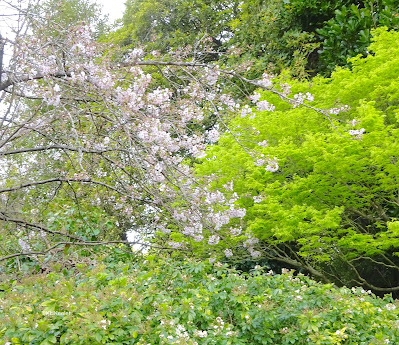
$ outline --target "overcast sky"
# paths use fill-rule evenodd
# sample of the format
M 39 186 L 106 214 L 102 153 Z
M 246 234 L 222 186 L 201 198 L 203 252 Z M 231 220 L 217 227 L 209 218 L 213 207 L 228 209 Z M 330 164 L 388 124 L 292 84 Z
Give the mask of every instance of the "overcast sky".
M 124 12 L 125 6 L 124 4 L 126 0 L 92 0 L 103 6 L 103 13 L 109 15 L 110 23 L 122 17 Z M 7 3 L 0 0 L 0 32 L 4 37 L 8 31 L 8 26 L 10 25 L 10 21 L 13 17 L 8 15 L 17 13 L 17 11 L 11 9 L 11 8 Z M 18 0 L 10 0 L 11 3 L 18 4 Z
M 113 21 L 122 17 L 125 8 L 124 4 L 126 0 L 97 0 L 95 1 L 103 6 L 103 13 L 105 14 L 109 14 L 110 21 L 113 22 Z

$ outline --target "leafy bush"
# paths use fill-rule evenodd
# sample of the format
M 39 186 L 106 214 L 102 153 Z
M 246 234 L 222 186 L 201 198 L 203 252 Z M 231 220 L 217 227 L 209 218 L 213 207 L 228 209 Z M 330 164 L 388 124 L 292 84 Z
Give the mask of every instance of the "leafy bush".
M 242 274 L 219 263 L 213 264 L 192 261 L 180 262 L 168 260 L 156 260 L 152 257 L 116 263 L 115 258 L 104 258 L 104 264 L 92 267 L 84 264 L 77 265 L 73 274 L 55 272 L 1 285 L 5 292 L 0 292 L 0 318 L 2 322 L 0 337 L 7 344 L 226 344 L 385 344 L 399 342 L 398 310 L 390 297 L 380 299 L 361 289 L 335 288 L 331 285 L 322 285 L 302 275 L 294 276 L 291 271 L 281 275 L 266 274 L 259 266 L 249 274 Z
M 337 9 L 332 17 L 323 26 L 316 30 L 319 35 L 322 42 L 322 48 L 320 51 L 320 57 L 319 70 L 332 72 L 337 65 L 343 66 L 347 65 L 347 59 L 358 54 L 366 55 L 367 48 L 370 44 L 371 30 L 380 26 L 384 26 L 397 30 L 399 27 L 399 19 L 398 10 L 399 2 L 396 0 L 387 0 L 379 1 L 370 0 L 366 1 L 356 1 L 355 3 L 347 4 Z
M 366 59 L 352 58 L 353 70 L 339 68 L 330 79 L 316 78 L 311 84 L 292 81 L 291 86 L 294 93 L 313 93 L 315 101 L 310 105 L 322 109 L 337 100 L 337 108 L 349 104 L 350 110 L 335 116 L 331 114 L 324 115 L 303 106 L 293 108 L 275 96 L 266 92 L 262 93 L 262 98 L 277 106 L 275 111 L 254 111 L 252 116 L 238 117 L 232 121 L 231 128 L 247 129 L 247 136 L 243 138 L 252 156 L 247 154 L 232 136 L 227 134 L 214 146 L 209 149 L 207 159 L 197 166 L 199 172 L 219 176 L 218 184 L 214 186 L 221 189 L 229 181 L 234 181 L 234 190 L 241 198 L 241 203 L 247 210 L 246 222 L 247 230 L 262 240 L 263 254 L 270 259 L 301 267 L 321 279 L 349 285 L 364 285 L 380 293 L 394 291 L 399 284 L 398 270 L 399 266 L 398 253 L 397 220 L 399 216 L 399 206 L 397 196 L 399 181 L 398 153 L 399 133 L 399 89 L 397 80 L 399 76 L 399 33 L 379 29 L 376 33 L 375 42 L 368 48 L 372 53 Z M 256 160 L 268 158 L 279 158 L 279 170 L 275 172 L 267 171 L 264 166 L 255 165 Z M 359 131 L 363 127 L 365 134 L 361 136 L 350 136 L 351 131 Z

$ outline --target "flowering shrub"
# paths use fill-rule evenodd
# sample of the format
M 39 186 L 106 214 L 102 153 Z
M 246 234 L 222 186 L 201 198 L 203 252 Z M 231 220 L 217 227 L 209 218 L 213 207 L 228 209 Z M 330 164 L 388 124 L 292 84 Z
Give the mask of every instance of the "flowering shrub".
M 242 274 L 219 263 L 211 264 L 194 261 L 178 262 L 153 258 L 118 261 L 115 257 L 99 258 L 95 267 L 80 263 L 72 272 L 54 272 L 0 285 L 4 292 L 0 292 L 0 338 L 4 344 L 159 344 L 314 344 L 396 344 L 399 340 L 398 305 L 388 296 L 384 299 L 377 298 L 369 291 L 360 289 L 335 288 L 331 285 L 322 285 L 302 275 L 294 276 L 292 272 L 287 270 L 281 275 L 266 272 L 258 266 L 249 274 Z

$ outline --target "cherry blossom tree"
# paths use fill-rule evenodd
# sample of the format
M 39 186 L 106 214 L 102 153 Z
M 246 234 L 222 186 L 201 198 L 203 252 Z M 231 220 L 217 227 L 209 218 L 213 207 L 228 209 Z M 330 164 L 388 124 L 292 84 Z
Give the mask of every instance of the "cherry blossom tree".
M 35 6 L 34 11 L 20 10 L 24 21 L 15 38 L 5 41 L 13 53 L 9 63 L 3 66 L 0 87 L 1 94 L 0 145 L 0 231 L 2 260 L 27 255 L 35 259 L 70 246 L 76 247 L 122 243 L 131 244 L 119 229 L 134 229 L 139 236 L 136 242 L 142 246 L 187 251 L 194 245 L 212 259 L 214 248 L 219 246 L 227 257 L 231 257 L 239 241 L 253 258 L 262 255 L 256 249 L 257 240 L 249 234 L 243 236 L 241 226 L 246 211 L 235 204 L 238 197 L 227 184 L 222 190 L 212 189 L 212 182 L 217 176 L 199 177 L 194 174 L 191 163 L 205 156 L 206 145 L 216 143 L 221 133 L 230 133 L 239 141 L 239 136 L 225 124 L 232 112 L 251 117 L 251 106 L 240 106 L 220 85 L 237 80 L 274 92 L 294 106 L 310 106 L 312 94 L 289 96 L 288 86 L 276 86 L 271 75 L 265 74 L 262 80 L 253 81 L 240 76 L 240 70 L 227 70 L 173 54 L 163 58 L 147 59 L 140 48 L 125 52 L 109 44 L 95 41 L 92 28 L 84 23 L 64 27 L 45 16 L 39 16 Z M 247 151 L 257 165 L 263 165 L 271 174 L 279 169 L 277 158 L 258 158 L 255 152 Z M 273 105 L 260 100 L 256 93 L 249 98 L 259 110 L 273 111 Z M 158 84 L 151 71 L 164 78 L 166 87 Z M 330 120 L 331 114 L 314 108 Z M 154 240 L 159 233 L 163 242 Z M 210 118 L 215 118 L 211 125 L 206 121 Z

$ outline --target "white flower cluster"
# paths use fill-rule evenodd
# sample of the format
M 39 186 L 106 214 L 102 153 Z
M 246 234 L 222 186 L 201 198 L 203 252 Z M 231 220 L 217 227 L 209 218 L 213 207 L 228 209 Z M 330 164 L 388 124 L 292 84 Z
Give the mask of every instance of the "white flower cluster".
M 253 196 L 253 199 L 254 203 L 261 203 L 263 201 L 263 197 L 259 195 L 255 195 L 257 196 Z
M 259 100 L 261 96 L 259 93 L 255 92 L 254 93 L 254 94 L 250 96 L 249 97 L 252 102 L 256 104 Z
M 272 79 L 275 77 L 272 74 L 264 73 L 260 82 L 259 81 L 259 85 L 260 85 L 265 88 L 269 88 L 273 86 Z
M 269 159 L 268 164 L 265 169 L 265 170 L 271 172 L 276 172 L 279 168 L 278 162 L 277 158 L 272 159 L 274 160 L 270 160 Z
M 238 236 L 240 235 L 242 231 L 241 228 L 230 228 L 230 233 L 234 236 Z
M 354 137 L 358 139 L 361 139 L 363 134 L 364 134 L 365 130 L 366 129 L 362 128 L 358 130 L 349 130 L 349 134 Z
M 168 244 L 171 248 L 176 249 L 180 248 L 181 246 L 182 248 L 183 243 L 181 242 L 174 242 L 170 241 L 169 243 L 168 241 Z
M 219 139 L 219 134 L 218 130 L 214 129 L 213 129 L 209 131 L 208 132 L 208 140 L 212 143 L 214 143 L 218 141 Z
M 260 111 L 273 111 L 275 108 L 276 107 L 268 102 L 269 101 L 264 100 L 262 101 L 257 102 L 257 110 Z
M 107 325 L 108 327 L 111 323 L 111 321 L 109 320 L 104 320 L 106 319 L 100 321 L 101 326 L 103 329 L 107 329 Z
M 343 106 L 329 109 L 329 114 L 334 115 L 338 115 L 339 113 L 348 111 L 351 108 L 347 105 L 345 105 Z
M 24 252 L 28 252 L 33 250 L 32 249 L 29 244 L 22 239 L 20 238 L 18 241 L 18 243 Z
M 231 111 L 233 111 L 239 108 L 239 104 L 235 102 L 231 96 L 224 94 L 220 96 L 220 101 Z
M 216 65 L 215 68 L 205 68 L 204 73 L 205 78 L 204 78 L 206 83 L 210 85 L 215 85 L 217 82 L 220 75 L 220 71 L 218 69 Z
M 217 235 L 213 235 L 209 237 L 208 242 L 209 245 L 217 245 L 219 243 L 220 237 Z
M 396 308 L 397 307 L 393 304 L 388 304 L 384 307 L 388 310 L 391 311 L 391 310 L 395 310 Z
M 281 87 L 283 95 L 287 96 L 288 95 L 291 93 L 291 85 L 287 84 L 289 83 L 285 83 L 281 85 Z
M 213 325 L 213 327 L 216 332 L 220 332 L 224 328 L 224 324 L 225 324 L 222 318 L 220 317 L 216 317 L 215 321 Z
M 247 115 L 252 113 L 252 107 L 251 109 L 248 105 L 244 105 L 241 110 L 241 117 L 245 117 Z
M 260 158 L 256 160 L 254 164 L 257 166 L 261 166 L 266 165 L 265 170 L 271 172 L 275 172 L 279 169 L 278 160 L 275 156 L 273 159 L 272 159 L 268 157 L 266 159 L 264 158 Z
M 306 94 L 299 93 L 294 95 L 294 97 L 291 101 L 291 104 L 292 102 L 294 108 L 298 107 L 299 105 L 304 103 L 305 99 L 306 100 L 310 102 L 314 101 L 314 97 L 311 93 L 307 92 Z
M 127 61 L 131 60 L 135 60 L 142 57 L 144 54 L 144 50 L 141 48 L 133 48 L 128 54 L 128 56 Z
M 261 252 L 258 251 L 254 249 L 254 246 L 259 243 L 259 240 L 257 238 L 250 236 L 252 235 L 247 235 L 248 237 L 246 241 L 244 242 L 243 246 L 248 250 L 250 254 L 253 258 L 257 258 L 261 256 Z
M 199 330 L 195 330 L 194 332 L 194 336 L 196 336 L 202 338 L 206 338 L 208 336 L 208 332 L 205 330 L 203 331 Z
M 268 144 L 267 140 L 262 140 L 264 141 L 258 142 L 258 146 L 264 147 L 268 146 Z

